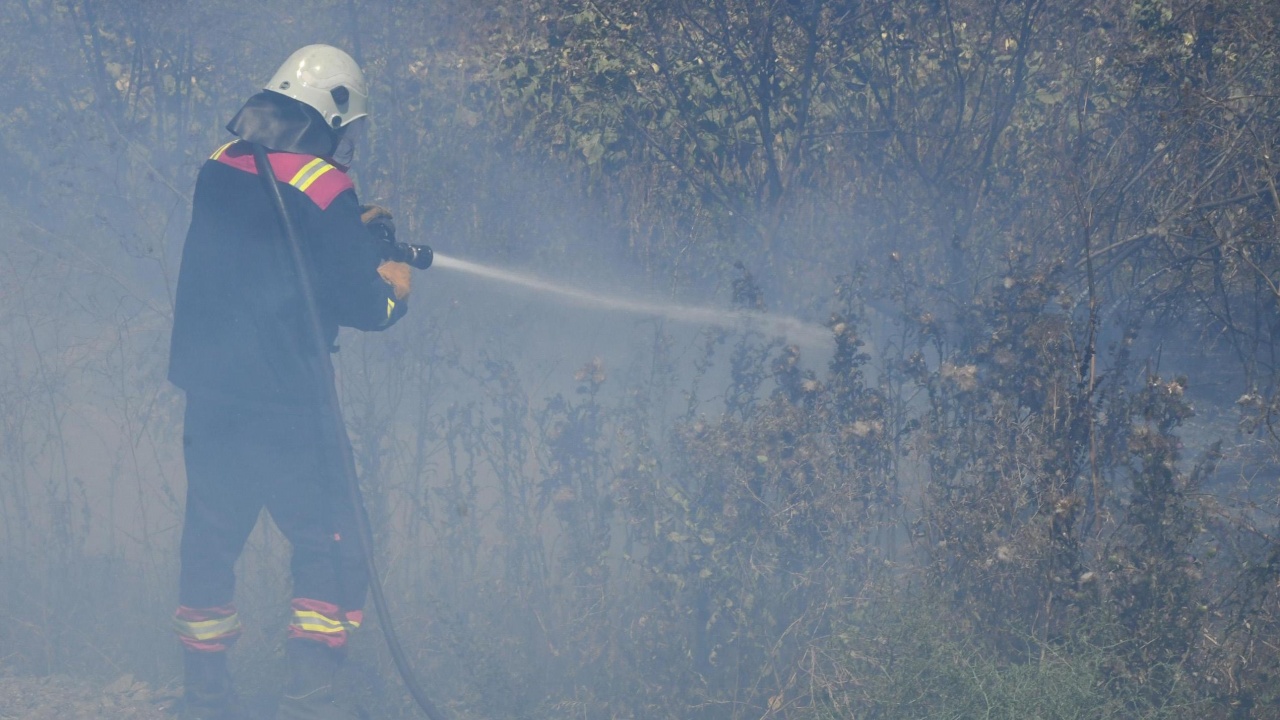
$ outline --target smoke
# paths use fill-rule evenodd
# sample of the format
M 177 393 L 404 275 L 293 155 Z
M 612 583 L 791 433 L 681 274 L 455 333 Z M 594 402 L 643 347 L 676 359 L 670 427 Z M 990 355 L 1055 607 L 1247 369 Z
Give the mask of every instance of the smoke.
M 1220 689 L 1248 683 L 1264 699 L 1277 623 L 1266 614 L 1270 543 L 1264 521 L 1273 458 L 1274 215 L 1266 148 L 1248 139 L 1274 137 L 1273 52 L 1208 46 L 1249 29 L 1228 9 L 1137 17 L 1099 5 L 1075 19 L 1049 3 L 1026 21 L 970 1 L 953 12 L 908 14 L 887 34 L 872 14 L 812 12 L 803 4 L 744 4 L 694 24 L 665 13 L 678 5 L 608 3 L 439 3 L 269 2 L 252 12 L 218 0 L 196 4 L 9 3 L 0 15 L 0 57 L 7 67 L 0 124 L 0 454 L 0 673 L 69 673 L 100 679 L 124 669 L 160 686 L 177 683 L 179 654 L 163 625 L 173 603 L 183 492 L 182 397 L 164 381 L 173 287 L 196 174 L 233 113 L 294 47 L 327 41 L 351 50 L 370 70 L 373 114 L 354 174 L 362 199 L 391 207 L 403 240 L 437 246 L 436 267 L 416 276 L 410 315 L 384 334 L 342 333 L 336 357 L 344 406 L 402 633 L 442 699 L 478 717 L 564 717 L 804 717 L 826 702 L 892 718 L 863 682 L 911 701 L 1026 665 L 1028 657 L 1065 658 L 1079 617 L 1123 614 L 1122 638 L 1148 631 L 1133 652 L 1092 626 L 1079 655 L 1116 676 L 1069 672 L 1084 694 L 1125 684 L 1157 697 L 1143 669 L 1173 667 Z M 248 695 L 268 696 L 279 678 L 280 609 L 288 598 L 287 544 L 264 520 L 246 547 L 237 594 L 248 629 L 235 654 Z M 372 632 L 352 649 L 362 699 L 388 717 L 404 709 Z M 896 604 L 902 576 L 956 605 L 930 609 L 879 636 L 874 609 Z M 1133 568 L 1162 567 L 1178 596 L 1145 591 Z M 1227 100 L 1202 81 L 1239 70 Z M 721 48 L 700 34 L 710 21 L 733 42 Z M 736 293 L 737 259 L 757 283 Z M 654 27 L 664 28 L 660 56 L 644 45 Z M 1265 30 L 1275 8 L 1250 2 Z M 1157 69 L 1188 84 L 1146 82 Z M 930 642 L 963 637 L 936 657 Z M 1022 657 L 1028 636 L 1048 643 Z M 1131 524 L 1145 501 L 1149 526 Z

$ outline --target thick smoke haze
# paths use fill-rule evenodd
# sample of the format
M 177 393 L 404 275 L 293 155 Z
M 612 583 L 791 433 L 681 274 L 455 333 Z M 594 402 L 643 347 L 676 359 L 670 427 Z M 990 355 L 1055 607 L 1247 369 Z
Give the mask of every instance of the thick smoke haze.
M 184 496 L 183 393 L 165 380 L 176 282 L 199 167 L 228 138 L 226 123 L 294 48 L 327 42 L 351 52 L 370 78 L 372 116 L 351 172 L 362 201 L 390 208 L 401 240 L 435 247 L 438 267 L 415 272 L 409 315 L 385 333 L 341 332 L 333 364 L 399 637 L 433 698 L 452 718 L 684 718 L 704 720 L 962 717 L 1275 718 L 1280 638 L 1276 401 L 1280 268 L 1276 226 L 1280 9 L 1266 0 L 1207 5 L 1186 0 L 665 2 L 487 1 L 279 3 L 0 0 L 0 513 L 0 718 L 157 718 L 180 690 L 183 658 L 172 632 Z M 238 689 L 254 708 L 269 708 L 280 690 L 289 597 L 288 544 L 264 514 L 239 562 L 236 598 L 246 631 L 230 655 Z M 371 717 L 416 718 L 370 613 L 354 639 L 341 692 Z

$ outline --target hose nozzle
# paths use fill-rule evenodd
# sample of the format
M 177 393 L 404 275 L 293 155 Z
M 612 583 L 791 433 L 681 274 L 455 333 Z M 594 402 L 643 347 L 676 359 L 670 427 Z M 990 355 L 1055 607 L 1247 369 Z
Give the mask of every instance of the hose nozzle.
M 385 260 L 405 263 L 415 268 L 424 270 L 430 267 L 433 261 L 433 250 L 427 245 L 414 245 L 396 242 L 397 243 L 387 243 L 387 249 L 384 255 Z

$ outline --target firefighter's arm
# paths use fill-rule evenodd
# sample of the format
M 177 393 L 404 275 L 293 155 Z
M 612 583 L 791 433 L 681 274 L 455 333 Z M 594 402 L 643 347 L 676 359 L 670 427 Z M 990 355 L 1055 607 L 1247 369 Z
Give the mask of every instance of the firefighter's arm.
M 400 263 L 383 262 L 384 242 L 371 235 L 361 220 L 361 210 L 353 190 L 339 195 L 321 215 L 322 227 L 316 228 L 317 269 L 323 288 L 321 292 L 327 310 L 339 325 L 367 331 L 381 330 L 391 326 L 407 312 L 409 287 L 409 268 Z

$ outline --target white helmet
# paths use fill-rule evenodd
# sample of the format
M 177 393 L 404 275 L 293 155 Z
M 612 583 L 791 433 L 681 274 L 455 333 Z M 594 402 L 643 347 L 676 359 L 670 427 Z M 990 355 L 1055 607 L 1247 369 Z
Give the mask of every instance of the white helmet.
M 285 95 L 309 106 L 319 112 L 333 129 L 345 127 L 355 120 L 367 115 L 368 90 L 362 71 L 352 57 L 338 48 L 321 44 L 307 45 L 294 52 L 278 69 L 264 89 Z

